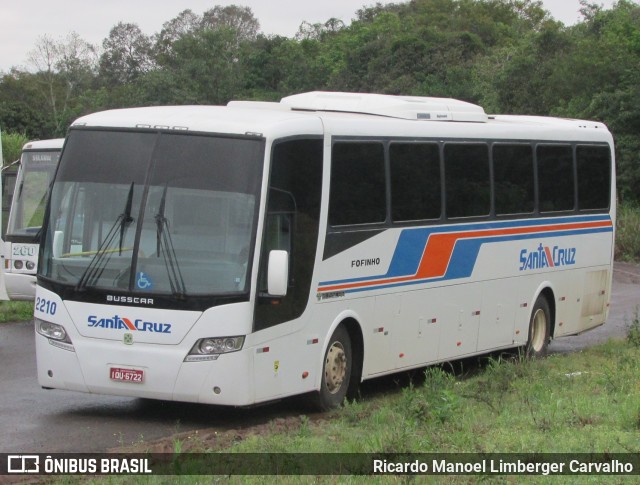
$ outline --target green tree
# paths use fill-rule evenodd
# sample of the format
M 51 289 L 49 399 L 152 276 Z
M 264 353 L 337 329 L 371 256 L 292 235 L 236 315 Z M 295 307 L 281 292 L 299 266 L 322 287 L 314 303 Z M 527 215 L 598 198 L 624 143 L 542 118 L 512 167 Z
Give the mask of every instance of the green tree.
M 95 48 L 79 37 L 77 33 L 72 32 L 65 39 L 57 41 L 46 35 L 41 37 L 29 55 L 29 61 L 36 70 L 33 79 L 44 103 L 41 108 L 48 116 L 46 131 L 52 136 L 60 136 L 64 134 L 70 121 L 81 110 L 76 103 L 81 93 L 89 88 L 94 77 L 95 67 Z
M 100 58 L 100 76 L 105 86 L 114 86 L 120 84 L 126 84 L 134 81 L 154 67 L 152 52 L 152 43 L 150 37 L 144 34 L 136 24 L 120 22 L 112 28 L 108 36 L 103 42 L 103 53 Z
M 155 72 L 144 78 L 145 86 L 153 85 L 153 92 L 158 93 L 161 88 L 166 93 L 161 100 L 183 104 L 189 103 L 200 104 L 224 104 L 240 91 L 242 86 L 242 65 L 239 61 L 239 49 L 235 30 L 226 28 L 220 28 L 215 30 L 205 29 L 181 37 L 174 43 L 171 55 L 166 58 L 160 68 L 161 72 Z
M 327 72 L 320 59 L 321 49 L 321 42 L 314 39 L 295 40 L 279 36 L 268 37 L 259 36 L 254 44 L 247 47 L 242 57 L 244 66 L 245 92 L 247 97 L 254 99 L 271 100 L 277 100 L 284 96 L 298 92 L 326 89 Z
M 236 5 L 218 6 L 204 12 L 202 19 L 202 29 L 207 30 L 211 30 L 228 29 L 236 32 L 238 42 L 255 40 L 260 29 L 259 23 L 253 14 L 251 8 Z
M 39 85 L 36 81 L 36 75 L 14 69 L 9 73 L 4 75 L 0 80 L 0 129 L 4 132 L 10 132 L 24 133 L 30 138 L 46 138 L 50 134 L 47 128 L 48 122 L 48 110 L 43 109 L 44 104 Z
M 170 54 L 174 43 L 182 37 L 201 29 L 202 23 L 202 18 L 189 9 L 181 12 L 178 16 L 163 24 L 161 31 L 155 36 L 154 43 L 154 54 L 159 63 L 162 63 L 162 57 Z

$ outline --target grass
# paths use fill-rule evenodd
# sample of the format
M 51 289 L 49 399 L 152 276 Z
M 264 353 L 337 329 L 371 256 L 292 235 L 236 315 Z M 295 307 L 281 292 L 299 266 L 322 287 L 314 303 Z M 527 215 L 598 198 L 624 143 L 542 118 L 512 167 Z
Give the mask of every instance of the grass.
M 256 453 L 273 452 L 302 453 L 316 452 L 365 453 L 447 453 L 475 452 L 482 453 L 640 453 L 640 354 L 637 341 L 630 338 L 625 341 L 614 341 L 580 352 L 551 356 L 545 359 L 532 361 L 519 357 L 491 357 L 486 359 L 471 373 L 455 375 L 438 366 L 427 369 L 424 378 L 374 398 L 349 403 L 327 415 L 298 416 L 294 411 L 288 418 L 277 418 L 259 430 L 253 427 L 240 431 L 201 430 L 172 437 L 173 453 L 206 452 Z M 148 478 L 147 483 L 309 483 L 398 483 L 415 482 L 407 477 L 327 476 L 305 477 L 239 477 L 174 476 Z M 537 483 L 623 483 L 625 476 L 583 476 L 543 477 L 535 476 L 472 476 L 420 477 L 418 483 Z M 117 484 L 134 483 L 126 478 L 110 477 L 96 482 Z M 186 462 L 181 470 L 186 473 L 199 471 L 196 463 L 191 469 Z M 630 334 L 640 325 L 637 315 Z
M 0 323 L 31 320 L 33 319 L 33 301 L 0 301 Z
M 636 307 L 633 319 L 631 320 L 627 334 L 627 342 L 637 348 L 640 348 L 640 307 Z
M 565 356 L 554 356 L 538 363 L 518 359 L 511 361 L 492 359 L 478 376 L 468 379 L 458 379 L 438 368 L 428 369 L 424 385 L 408 387 L 380 407 L 375 403 L 365 403 L 362 408 L 345 408 L 336 420 L 326 424 L 340 451 L 387 452 L 511 452 L 516 453 L 537 451 L 556 452 L 629 451 L 640 451 L 640 444 L 637 439 L 640 395 L 637 378 L 640 360 L 636 349 L 624 344 L 611 344 L 588 352 Z M 297 438 L 284 436 L 257 437 L 256 443 L 240 443 L 235 447 L 240 451 L 269 450 L 276 441 L 281 445 L 288 439 L 294 444 Z M 312 451 L 328 450 L 326 441 L 314 449 L 313 442 L 304 447 Z M 357 413 L 357 420 L 348 414 Z
M 616 237 L 615 258 L 617 261 L 640 262 L 640 206 L 629 204 L 620 204 L 617 210 Z

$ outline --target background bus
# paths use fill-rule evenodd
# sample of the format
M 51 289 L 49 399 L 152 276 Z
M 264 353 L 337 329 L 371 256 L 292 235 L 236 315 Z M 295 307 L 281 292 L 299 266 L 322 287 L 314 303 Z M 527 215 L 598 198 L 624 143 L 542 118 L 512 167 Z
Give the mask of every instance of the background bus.
M 34 300 L 39 247 L 38 239 L 41 228 L 49 190 L 58 162 L 64 139 L 52 139 L 28 142 L 23 148 L 19 162 L 4 241 L 4 262 L 2 266 L 5 285 L 8 298 L 14 300 Z
M 85 116 L 71 126 L 54 184 L 45 229 L 35 308 L 38 379 L 42 387 L 213 404 L 244 405 L 310 392 L 322 408 L 338 405 L 364 379 L 497 350 L 525 346 L 529 355 L 543 355 L 550 338 L 578 333 L 606 322 L 611 289 L 615 184 L 612 136 L 602 123 L 535 117 L 487 116 L 481 107 L 454 100 L 345 93 L 309 93 L 285 98 L 279 103 L 232 102 L 226 107 L 161 107 L 111 111 Z
M 2 134 L 0 129 L 0 167 L 3 167 L 0 171 L 0 186 L 2 197 L 2 209 L 0 212 L 0 248 L 0 258 L 2 255 L 2 250 L 4 247 L 4 241 L 6 225 L 6 220 L 9 211 L 5 212 L 5 208 L 10 206 L 10 197 L 5 196 L 8 188 L 5 181 L 4 172 L 5 171 L 2 146 Z M 0 300 L 4 300 L 8 299 L 5 286 L 3 266 L 0 263 Z

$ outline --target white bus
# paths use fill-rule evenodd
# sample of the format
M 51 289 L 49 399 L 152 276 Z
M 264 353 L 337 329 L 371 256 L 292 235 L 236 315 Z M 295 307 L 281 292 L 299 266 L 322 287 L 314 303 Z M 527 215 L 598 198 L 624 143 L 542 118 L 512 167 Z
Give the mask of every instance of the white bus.
M 5 196 L 7 189 L 4 174 L 5 169 L 4 164 L 2 145 L 2 136 L 0 130 L 0 168 L 0 189 L 2 204 L 2 210 L 0 210 L 0 225 L 1 231 L 0 244 L 0 248 L 4 247 L 5 227 L 5 206 L 5 202 L 7 199 Z M 2 265 L 0 265 L 0 300 L 7 300 L 7 296 L 3 274 Z M 0 253 L 0 257 L 4 256 Z
M 543 354 L 550 338 L 575 334 L 604 323 L 607 317 L 611 288 L 615 203 L 613 139 L 605 126 L 597 122 L 511 116 L 487 116 L 481 107 L 448 99 L 319 92 L 288 96 L 279 103 L 232 102 L 226 107 L 156 107 L 108 111 L 83 117 L 71 125 L 52 191 L 45 228 L 35 307 L 38 379 L 42 387 L 126 396 L 229 405 L 246 405 L 309 392 L 323 409 L 340 404 L 364 379 L 521 345 L 532 355 Z
M 35 296 L 36 276 L 39 248 L 38 240 L 40 233 L 50 186 L 54 176 L 64 139 L 54 139 L 50 140 L 34 141 L 25 144 L 20 157 L 4 243 L 3 264 L 3 274 L 8 300 L 33 300 Z

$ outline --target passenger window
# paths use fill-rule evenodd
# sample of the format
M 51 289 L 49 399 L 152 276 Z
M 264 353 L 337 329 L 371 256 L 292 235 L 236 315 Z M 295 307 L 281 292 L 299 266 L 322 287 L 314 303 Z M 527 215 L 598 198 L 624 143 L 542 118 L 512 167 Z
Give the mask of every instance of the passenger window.
M 604 209 L 608 209 L 610 204 L 611 160 L 609 147 L 601 146 L 578 146 L 576 151 L 577 159 L 578 185 L 578 193 L 579 209 L 583 210 Z
M 568 146 L 541 145 L 537 147 L 537 161 L 539 192 L 539 208 L 541 212 L 548 212 L 573 210 L 575 206 L 575 190 L 573 170 L 573 161 L 572 148 Z
M 444 149 L 445 172 L 446 214 L 450 218 L 473 217 L 490 215 L 490 178 L 488 148 L 487 144 L 460 144 L 448 143 Z
M 391 202 L 393 222 L 425 220 L 439 218 L 441 214 L 441 188 L 439 148 L 437 144 L 431 143 L 391 143 L 390 148 Z
M 494 190 L 495 214 L 500 215 L 532 213 L 534 209 L 534 177 L 533 150 L 531 145 L 517 145 L 495 144 L 493 149 Z
M 384 148 L 381 142 L 338 142 L 333 145 L 329 210 L 329 219 L 330 225 L 335 226 L 380 223 L 386 221 L 386 198 L 384 156 Z

